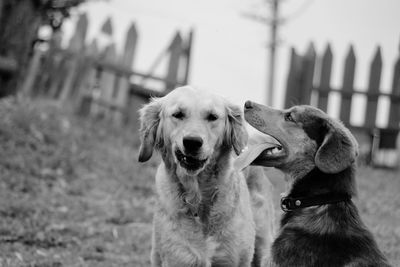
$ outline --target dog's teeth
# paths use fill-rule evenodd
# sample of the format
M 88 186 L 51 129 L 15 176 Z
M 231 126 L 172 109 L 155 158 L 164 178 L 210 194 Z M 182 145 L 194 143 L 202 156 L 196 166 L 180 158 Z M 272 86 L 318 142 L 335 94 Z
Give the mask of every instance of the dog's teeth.
M 279 148 L 275 147 L 272 151 L 272 153 L 277 153 L 281 150 Z

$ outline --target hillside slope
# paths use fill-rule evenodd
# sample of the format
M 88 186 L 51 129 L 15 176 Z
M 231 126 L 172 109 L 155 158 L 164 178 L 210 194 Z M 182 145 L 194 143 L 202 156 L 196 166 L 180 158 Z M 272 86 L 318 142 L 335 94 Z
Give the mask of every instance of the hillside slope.
M 148 266 L 150 243 L 153 195 L 153 176 L 155 165 L 154 161 L 139 167 L 137 161 L 137 144 L 136 129 L 113 129 L 112 124 L 78 117 L 58 107 L 53 102 L 41 101 L 17 103 L 14 99 L 2 99 L 0 103 L 0 266 Z

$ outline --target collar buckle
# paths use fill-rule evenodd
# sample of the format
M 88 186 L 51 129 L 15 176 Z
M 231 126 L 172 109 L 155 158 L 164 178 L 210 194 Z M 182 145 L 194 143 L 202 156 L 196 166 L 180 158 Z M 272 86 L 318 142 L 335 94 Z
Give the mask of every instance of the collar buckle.
M 294 205 L 295 202 L 293 198 L 289 197 L 282 197 L 280 202 L 280 206 L 283 211 L 286 212 L 294 210 L 295 206 Z

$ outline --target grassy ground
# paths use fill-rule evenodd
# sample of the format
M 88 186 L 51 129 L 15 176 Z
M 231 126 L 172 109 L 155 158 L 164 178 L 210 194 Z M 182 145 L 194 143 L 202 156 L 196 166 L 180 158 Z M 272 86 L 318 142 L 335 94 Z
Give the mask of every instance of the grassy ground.
M 152 210 L 154 203 L 154 171 L 159 160 L 157 156 L 147 163 L 139 165 L 137 161 L 137 129 L 118 129 L 111 124 L 77 117 L 49 102 L 41 101 L 17 103 L 14 99 L 0 100 L 0 266 L 42 266 L 46 267 L 71 266 L 149 266 L 149 260 Z M 364 221 L 374 233 L 381 248 L 395 266 L 400 266 L 400 195 L 398 191 L 400 187 L 400 174 L 391 171 L 361 168 L 359 172 L 359 197 L 357 201 Z M 268 170 L 278 194 L 283 189 L 282 176 L 274 170 Z

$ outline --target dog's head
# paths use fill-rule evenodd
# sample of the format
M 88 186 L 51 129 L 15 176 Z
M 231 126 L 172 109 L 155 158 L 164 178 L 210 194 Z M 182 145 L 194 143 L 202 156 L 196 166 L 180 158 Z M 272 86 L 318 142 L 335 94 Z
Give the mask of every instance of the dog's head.
M 213 160 L 220 151 L 231 151 L 232 147 L 238 155 L 247 141 L 247 134 L 244 125 L 244 121 L 241 109 L 229 103 L 219 96 L 186 86 L 175 89 L 165 97 L 154 99 L 140 110 L 141 130 L 141 145 L 139 153 L 139 161 L 143 162 L 150 159 L 154 148 L 158 149 L 184 173 L 191 175 L 195 175 L 201 172 L 209 162 Z
M 265 150 L 252 162 L 257 165 L 276 167 L 288 172 L 292 173 L 299 169 L 310 169 L 316 167 L 326 173 L 337 173 L 347 168 L 354 162 L 358 152 L 358 146 L 354 137 L 346 127 L 340 122 L 331 118 L 325 113 L 319 109 L 307 105 L 295 106 L 286 110 L 279 110 L 270 108 L 253 102 L 247 101 L 245 105 L 245 118 L 247 122 L 261 132 L 273 137 L 281 144 Z

